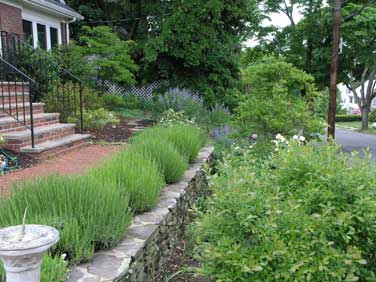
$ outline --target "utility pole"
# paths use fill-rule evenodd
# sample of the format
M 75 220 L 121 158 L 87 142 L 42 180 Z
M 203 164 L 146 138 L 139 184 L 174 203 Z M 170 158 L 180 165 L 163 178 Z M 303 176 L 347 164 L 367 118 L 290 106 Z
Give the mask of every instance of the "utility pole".
M 333 31 L 332 54 L 332 59 L 330 71 L 330 90 L 329 101 L 328 124 L 329 124 L 328 131 L 328 138 L 335 139 L 335 125 L 336 107 L 337 77 L 339 58 L 340 31 L 341 19 L 341 12 L 342 0 L 335 0 L 333 15 Z

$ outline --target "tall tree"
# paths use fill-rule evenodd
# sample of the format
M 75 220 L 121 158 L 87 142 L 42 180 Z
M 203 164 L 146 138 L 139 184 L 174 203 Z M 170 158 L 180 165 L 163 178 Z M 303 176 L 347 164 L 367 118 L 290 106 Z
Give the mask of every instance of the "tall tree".
M 241 43 L 244 38 L 258 28 L 261 19 L 256 0 L 178 0 L 172 2 L 171 14 L 160 25 L 160 34 L 146 43 L 144 53 L 145 70 L 151 75 L 169 80 L 171 84 L 196 90 L 204 95 L 208 103 L 213 103 L 217 99 L 226 101 L 226 90 L 234 84 L 239 74 L 239 68 L 238 64 L 241 48 Z
M 343 81 L 349 89 L 353 92 L 356 102 L 361 110 L 362 118 L 362 129 L 368 129 L 369 114 L 372 101 L 376 96 L 376 6 L 368 6 L 363 9 L 361 5 L 353 4 L 349 4 L 344 10 L 345 19 L 351 17 L 351 19 L 342 24 L 342 32 L 344 48 L 341 57 L 341 70 L 343 74 Z M 360 11 L 362 12 L 353 17 L 354 11 Z

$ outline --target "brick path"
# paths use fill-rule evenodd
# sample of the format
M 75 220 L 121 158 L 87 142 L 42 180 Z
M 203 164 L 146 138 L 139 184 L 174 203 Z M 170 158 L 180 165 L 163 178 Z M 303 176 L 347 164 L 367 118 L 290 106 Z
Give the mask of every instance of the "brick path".
M 82 148 L 43 162 L 38 165 L 18 171 L 0 176 L 0 198 L 9 195 L 12 189 L 14 183 L 21 180 L 34 178 L 40 176 L 44 176 L 54 174 L 81 174 L 87 170 L 90 166 L 96 165 L 103 161 L 107 157 L 124 148 L 124 145 L 92 145 Z

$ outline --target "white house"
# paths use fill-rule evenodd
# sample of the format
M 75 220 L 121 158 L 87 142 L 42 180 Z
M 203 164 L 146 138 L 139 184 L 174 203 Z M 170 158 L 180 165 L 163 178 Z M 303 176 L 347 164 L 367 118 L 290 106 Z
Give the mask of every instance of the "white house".
M 77 20 L 82 20 L 83 16 L 68 6 L 64 0 L 0 0 L 0 31 L 16 34 L 35 47 L 39 47 L 48 50 L 59 45 L 64 45 L 69 43 L 69 24 Z
M 351 90 L 347 88 L 344 84 L 343 85 L 342 83 L 337 86 L 341 93 L 341 104 L 342 108 L 347 110 L 346 111 L 350 114 L 359 114 L 360 110 L 358 104 L 356 103 L 354 95 Z M 376 108 L 376 97 L 372 102 L 371 106 L 371 110 L 375 110 Z M 361 87 L 357 88 L 357 92 L 360 93 L 360 88 Z

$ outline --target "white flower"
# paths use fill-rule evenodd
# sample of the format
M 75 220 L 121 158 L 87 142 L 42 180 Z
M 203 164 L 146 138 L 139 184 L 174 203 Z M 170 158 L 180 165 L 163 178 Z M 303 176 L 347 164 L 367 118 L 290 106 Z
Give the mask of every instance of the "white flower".
M 278 133 L 276 136 L 277 141 L 278 140 L 282 140 L 283 138 L 283 136 L 282 135 Z
M 304 136 L 300 136 L 299 139 L 301 142 L 305 142 L 306 138 Z
M 293 140 L 299 140 L 299 136 L 298 135 L 294 135 L 293 138 Z
M 68 255 L 64 253 L 61 255 L 61 259 L 64 260 L 65 260 L 67 256 Z

